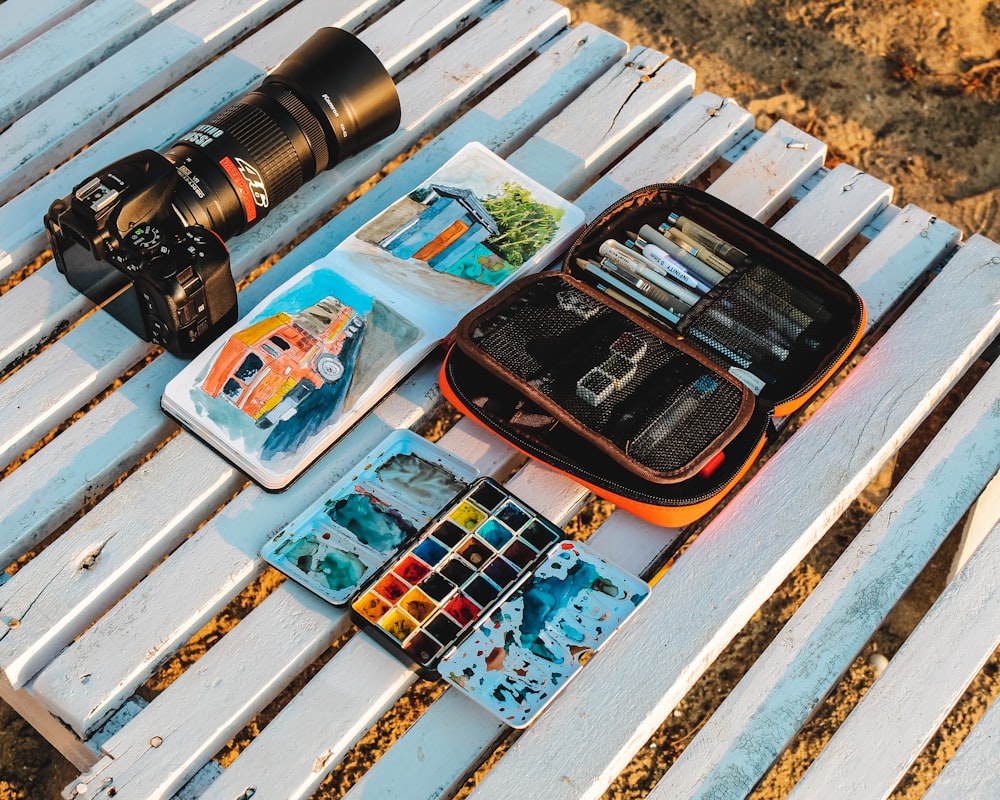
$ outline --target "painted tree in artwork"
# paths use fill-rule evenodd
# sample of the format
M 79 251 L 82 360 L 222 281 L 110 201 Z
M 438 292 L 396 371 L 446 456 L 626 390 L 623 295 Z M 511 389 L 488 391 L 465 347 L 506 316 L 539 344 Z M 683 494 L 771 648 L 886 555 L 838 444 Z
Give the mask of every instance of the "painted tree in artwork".
M 551 241 L 557 233 L 559 221 L 566 211 L 535 201 L 528 189 L 513 182 L 506 182 L 499 193 L 490 195 L 482 199 L 482 204 L 496 222 L 500 232 L 483 243 L 513 266 L 521 265 Z

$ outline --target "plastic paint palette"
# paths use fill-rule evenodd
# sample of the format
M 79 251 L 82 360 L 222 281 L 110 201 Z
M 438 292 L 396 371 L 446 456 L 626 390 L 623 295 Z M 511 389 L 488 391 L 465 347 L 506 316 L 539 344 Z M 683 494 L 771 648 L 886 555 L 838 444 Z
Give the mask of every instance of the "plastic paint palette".
M 409 431 L 397 431 L 265 545 L 261 554 L 271 564 L 331 603 L 350 606 L 353 618 L 394 651 L 403 654 L 426 678 L 440 676 L 513 727 L 526 727 L 649 594 L 647 584 L 594 555 L 489 477 L 476 479 L 476 469 Z
M 573 541 L 562 541 L 548 551 L 546 559 L 488 617 L 437 665 L 441 676 L 512 727 L 525 728 L 553 699 L 648 596 L 650 586 L 586 550 L 585 546 Z
M 523 504 L 490 479 L 482 478 L 427 528 L 423 535 L 384 571 L 352 605 L 353 612 L 379 635 L 402 649 L 423 673 L 429 672 L 460 637 L 508 594 L 517 582 L 546 557 L 548 549 L 563 538 L 562 530 Z
M 475 479 L 479 471 L 411 432 L 406 430 L 393 432 L 349 474 L 335 484 L 298 517 L 270 540 L 260 551 L 264 559 L 281 571 L 331 603 L 344 606 L 381 566 L 417 535 L 427 522 Z

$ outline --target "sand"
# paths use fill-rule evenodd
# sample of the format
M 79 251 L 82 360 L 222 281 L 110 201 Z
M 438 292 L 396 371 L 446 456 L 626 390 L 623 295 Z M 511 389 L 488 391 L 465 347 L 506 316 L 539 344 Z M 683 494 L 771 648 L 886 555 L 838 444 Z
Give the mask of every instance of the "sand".
M 709 90 L 734 99 L 753 113 L 761 130 L 783 118 L 828 143 L 828 167 L 846 161 L 895 186 L 895 204 L 917 204 L 962 229 L 966 237 L 978 233 L 1000 240 L 1000 0 L 964 0 L 948 3 L 925 0 L 806 0 L 680 0 L 636 1 L 568 2 L 576 22 L 591 21 L 633 43 L 654 48 L 695 68 L 698 91 Z M 615 800 L 643 797 L 725 695 L 846 546 L 945 414 L 940 412 L 902 454 L 896 469 L 888 468 L 774 596 L 688 696 L 607 794 Z M 869 658 L 875 651 L 891 656 L 944 584 L 952 542 L 948 543 L 858 659 L 813 720 L 755 792 L 754 798 L 782 798 L 841 720 L 876 678 Z M 0 800 L 45 800 L 56 797 L 77 772 L 0 702 Z M 894 796 L 919 797 L 1000 687 L 996 655 Z M 323 798 L 338 796 L 345 774 L 322 791 Z M 208 642 L 219 632 L 205 631 Z

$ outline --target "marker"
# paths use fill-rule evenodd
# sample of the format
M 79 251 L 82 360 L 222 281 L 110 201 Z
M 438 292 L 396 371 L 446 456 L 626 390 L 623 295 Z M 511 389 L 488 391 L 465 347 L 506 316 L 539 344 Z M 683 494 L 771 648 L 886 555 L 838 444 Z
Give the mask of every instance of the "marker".
M 677 430 L 698 408 L 703 399 L 713 392 L 718 387 L 718 379 L 708 375 L 703 375 L 678 393 L 674 398 L 627 446 L 627 452 L 641 458 L 650 453 Z
M 736 350 L 729 346 L 719 342 L 700 329 L 688 329 L 686 335 L 696 339 L 717 352 L 727 358 L 735 364 L 746 369 L 750 369 L 753 363 L 752 357 L 744 352 Z
M 676 313 L 678 317 L 682 317 L 689 311 L 692 305 L 682 298 L 638 274 L 622 268 L 606 259 L 601 262 L 600 267 L 613 270 L 615 276 L 624 281 L 645 297 L 650 299 L 659 305 Z
M 637 300 L 648 307 L 653 313 L 669 322 L 672 328 L 689 309 L 677 304 L 677 299 L 649 284 L 633 274 L 605 260 L 599 265 L 583 259 L 577 259 L 578 265 L 607 279 L 610 283 L 631 296 L 638 294 Z M 719 342 L 708 333 L 699 329 L 689 329 L 686 335 L 696 339 L 739 366 L 746 368 L 750 368 L 754 360 L 752 356 L 744 351 Z
M 713 286 L 717 284 L 722 278 L 722 274 L 711 268 L 649 225 L 642 225 L 637 235 L 627 234 L 634 239 L 644 241 L 658 246 L 681 263 L 701 280 Z
M 665 224 L 660 226 L 660 231 L 679 246 L 724 276 L 731 273 L 733 266 L 728 262 L 701 246 L 699 242 L 675 227 L 670 227 Z
M 752 280 L 741 281 L 734 294 L 737 298 L 766 317 L 774 328 L 775 333 L 790 344 L 794 344 L 811 321 L 810 317 L 772 293 L 765 294 L 764 290 Z
M 650 261 L 667 276 L 675 279 L 684 285 L 702 294 L 708 293 L 712 289 L 712 284 L 702 280 L 685 267 L 683 263 L 674 258 L 668 253 L 656 245 L 648 242 L 644 242 L 640 239 L 634 243 L 644 257 Z
M 636 276 L 607 261 L 597 264 L 588 260 L 577 258 L 577 265 L 597 276 L 659 317 L 666 321 L 672 326 L 678 322 L 687 310 L 679 305 L 676 300 L 654 286 L 649 285 Z
M 730 244 L 699 224 L 694 222 L 688 218 L 671 212 L 668 216 L 668 221 L 679 228 L 684 233 L 700 241 L 708 250 L 722 258 L 734 266 L 742 266 L 748 258 L 748 254 Z
M 673 295 L 689 307 L 694 305 L 700 300 L 700 296 L 659 271 L 656 265 L 641 255 L 631 250 L 615 240 L 609 239 L 601 244 L 599 251 L 602 256 L 616 265 L 633 273 Z
M 788 349 L 769 340 L 763 335 L 753 330 L 745 324 L 716 308 L 707 309 L 706 315 L 731 331 L 739 338 L 743 340 L 748 346 L 765 354 L 769 354 L 781 361 L 787 359 L 789 355 Z

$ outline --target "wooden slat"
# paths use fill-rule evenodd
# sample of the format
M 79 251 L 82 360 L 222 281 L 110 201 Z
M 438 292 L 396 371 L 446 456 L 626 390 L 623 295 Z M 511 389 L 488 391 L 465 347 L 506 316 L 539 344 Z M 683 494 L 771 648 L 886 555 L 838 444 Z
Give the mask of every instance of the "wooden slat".
M 585 499 L 587 493 L 577 484 L 545 471 L 544 475 L 528 482 L 532 491 L 538 491 L 544 488 L 544 494 L 550 513 L 557 513 L 562 520 Z M 649 81 L 652 96 L 650 103 L 654 108 L 665 109 L 690 90 L 690 74 L 687 70 L 681 71 L 662 70 L 660 81 Z M 553 133 L 542 128 L 549 142 L 558 142 L 560 147 L 573 148 L 580 156 L 576 170 L 586 172 L 586 165 L 595 161 L 589 148 L 599 153 L 607 152 L 608 144 L 600 138 L 584 139 L 573 137 L 567 132 Z M 591 92 L 585 92 L 581 97 L 562 112 L 561 117 L 572 119 L 576 116 L 589 120 L 593 119 L 594 106 Z M 554 174 L 547 172 L 548 165 L 543 159 L 532 165 L 532 174 L 538 180 L 538 173 L 544 173 L 545 177 L 563 180 L 568 176 L 562 170 Z M 633 93 L 635 89 L 632 81 L 615 83 L 610 91 L 622 96 Z M 511 163 L 517 163 L 519 153 L 531 151 L 531 139 L 527 145 L 511 157 Z M 551 505 L 558 499 L 562 500 L 561 511 Z M 629 54 L 626 59 L 633 61 L 636 55 Z M 571 137 L 564 141 L 560 141 L 557 136 Z M 280 626 L 276 621 L 274 627 L 276 632 L 280 630 Z M 618 144 L 622 149 L 626 144 Z
M 0 674 L 0 698 L 17 713 L 79 770 L 86 770 L 97 760 L 97 754 L 85 743 L 40 705 L 26 689 L 12 690 Z
M 387 655 L 385 650 L 365 636 L 356 636 L 297 695 L 212 786 L 208 796 L 222 798 L 236 795 L 250 784 L 265 796 L 279 795 L 289 800 L 308 797 L 353 744 L 416 679 L 416 675 L 398 659 Z M 496 437 L 486 435 L 469 421 L 462 421 L 446 433 L 438 445 L 475 466 L 484 474 L 499 476 L 508 471 L 517 456 L 514 450 Z M 551 511 L 564 519 L 576 506 L 573 498 L 569 505 L 553 503 Z M 274 631 L 281 627 L 281 619 L 273 615 L 265 623 L 263 609 L 256 609 L 252 612 Z M 342 612 L 336 611 L 330 625 L 318 616 L 310 625 L 326 630 Z M 336 713 L 330 714 L 329 697 L 339 697 Z M 233 643 L 225 638 L 220 645 L 234 656 Z M 377 704 L 368 702 L 373 692 L 381 699 Z
M 387 665 L 378 647 L 360 635 L 351 640 L 353 647 L 345 657 L 343 651 L 321 670 L 283 711 L 213 785 L 208 797 L 229 798 L 251 784 L 264 795 L 279 794 L 288 800 L 308 797 L 360 736 L 382 715 L 386 705 L 366 705 L 353 700 L 341 711 L 331 714 L 325 700 L 333 695 L 358 698 L 377 692 L 383 702 L 395 700 L 416 680 L 416 675 L 401 660 L 391 657 Z M 557 524 L 562 526 L 579 507 L 581 497 L 568 486 L 562 493 L 550 491 L 552 473 L 537 465 L 529 464 L 506 483 L 509 489 Z M 430 769 L 423 776 L 411 776 L 411 781 L 441 781 L 442 776 Z M 464 459 L 468 456 L 446 436 L 440 444 Z M 508 447 L 494 439 L 490 445 L 511 454 Z M 471 727 L 466 723 L 460 727 L 471 734 Z M 271 619 L 272 630 L 280 622 L 276 619 Z M 414 786 L 405 796 L 414 797 Z M 474 715 L 479 722 L 483 721 L 483 715 Z
M 609 170 L 584 193 L 580 200 L 590 218 L 632 189 L 655 182 L 687 182 L 704 171 L 753 129 L 753 116 L 733 101 L 707 92 L 695 96 L 672 114 L 651 135 L 638 145 L 634 158 L 626 159 Z
M 436 400 L 435 369 L 426 368 L 419 370 L 338 442 L 337 446 L 282 495 L 267 494 L 255 486 L 243 491 L 130 593 L 101 622 L 97 633 L 82 637 L 71 650 L 70 664 L 78 657 L 81 668 L 110 649 L 117 654 L 113 664 L 85 682 L 79 679 L 86 672 L 54 669 L 36 679 L 32 688 L 38 698 L 82 735 L 93 731 L 120 705 L 143 680 L 187 638 L 262 571 L 263 566 L 258 553 L 264 541 L 290 519 L 289 509 L 304 507 L 395 428 L 407 428 L 420 422 Z M 213 565 L 212 573 L 205 574 L 203 565 Z M 172 598 L 170 603 L 157 602 L 164 595 Z
M 406 797 L 410 800 L 433 800 L 450 797 L 461 787 L 473 767 L 481 762 L 499 740 L 509 735 L 509 729 L 495 717 L 458 692 L 448 690 L 433 705 L 431 709 L 439 720 L 451 720 L 448 725 L 432 724 L 421 717 L 380 760 L 361 776 L 345 795 L 345 800 L 373 800 Z
M 365 0 L 305 0 L 207 66 L 171 92 L 170 103 L 154 103 L 105 135 L 64 165 L 50 164 L 55 170 L 0 208 L 0 280 L 29 263 L 46 247 L 42 218 L 52 201 L 69 193 L 70 189 L 110 163 L 142 148 L 164 148 L 220 107 L 259 83 L 267 69 L 302 43 L 319 25 L 328 24 L 356 32 L 362 21 L 389 1 L 383 0 L 376 5 Z M 6 313 L 0 315 L 0 373 L 78 320 L 92 305 L 72 289 L 50 261 L 0 299 Z M 410 49 L 404 49 L 401 56 L 415 57 Z M 436 15 L 427 15 L 430 25 L 440 18 Z M 441 8 L 446 12 L 455 6 L 446 3 Z
M 1000 583 L 995 579 L 1000 565 L 1000 523 L 996 525 L 953 582 L 945 590 L 894 657 L 882 675 L 853 710 L 790 794 L 789 800 L 812 798 L 833 784 L 845 797 L 863 793 L 868 798 L 887 798 L 969 684 L 1000 643 Z M 857 742 L 870 741 L 878 731 L 893 730 L 893 736 L 881 736 L 877 747 L 859 747 Z
M 822 167 L 827 148 L 825 144 L 803 132 L 783 120 L 779 120 L 736 161 L 737 162 L 708 188 L 710 194 L 725 198 L 728 202 L 751 216 L 764 220 L 769 219 L 810 175 Z
M 68 157 L 102 133 L 110 120 L 120 121 L 282 9 L 291 0 L 258 0 L 254 3 L 222 4 L 208 0 L 197 0 L 173 15 L 168 25 L 159 25 L 100 62 L 41 106 L 20 116 L 4 133 L 0 146 L 0 202 L 5 202 L 43 175 L 56 163 Z
M 948 578 L 950 582 L 986 536 L 994 521 L 1000 514 L 1000 473 L 997 474 L 986 488 L 981 496 L 970 510 L 969 515 L 963 527 L 958 547 L 954 556 Z
M 366 797 L 393 797 L 398 787 L 400 774 L 408 774 L 407 797 L 435 797 L 447 786 L 458 785 L 469 768 L 468 755 L 486 751 L 502 729 L 490 719 L 475 727 L 463 724 L 461 745 L 454 738 L 454 709 L 462 703 L 455 701 L 439 702 L 432 706 L 413 727 L 352 789 L 351 796 Z M 661 550 L 672 548 L 681 531 L 663 529 L 638 520 L 626 513 L 617 512 L 588 540 L 602 554 L 638 572 L 645 570 L 659 555 Z M 689 171 L 683 164 L 684 153 L 689 154 L 691 163 L 709 165 L 715 158 L 705 158 L 704 144 L 690 137 L 689 126 L 680 124 L 674 129 L 678 137 L 671 148 L 669 141 L 660 138 L 655 148 L 639 146 L 616 168 L 622 174 L 633 174 L 640 181 L 658 161 L 660 150 L 672 150 L 678 173 L 685 174 Z M 534 482 L 524 484 L 539 495 L 536 507 L 545 509 L 545 494 L 561 489 L 569 492 L 572 482 L 547 470 L 544 491 L 539 491 Z M 869 201 L 860 194 L 851 198 L 837 197 L 835 203 L 856 202 L 859 207 L 867 207 Z M 274 753 L 268 751 L 267 756 L 257 755 L 261 763 L 274 763 Z M 828 232 L 828 236 L 844 238 L 842 232 L 833 227 Z M 864 215 L 840 214 L 843 219 L 857 219 Z M 601 196 L 605 190 L 596 185 L 592 191 Z M 586 198 L 589 192 L 579 200 L 587 208 Z M 824 204 L 833 202 L 829 197 L 820 200 Z M 412 769 L 418 760 L 421 765 L 419 770 Z M 861 223 L 855 222 L 854 233 L 859 229 Z M 625 185 L 625 192 L 637 187 Z
M 634 48 L 619 70 L 611 70 L 592 84 L 576 105 L 577 112 L 574 116 L 558 115 L 510 159 L 519 169 L 530 163 L 536 171 L 544 168 L 545 174 L 534 176 L 558 194 L 569 197 L 577 196 L 584 185 L 583 175 L 595 176 L 616 160 L 636 139 L 647 133 L 670 111 L 692 94 L 695 76 L 690 67 L 648 48 Z M 671 92 L 666 99 L 658 94 L 663 90 Z
M 504 154 L 564 106 L 597 73 L 625 52 L 624 42 L 592 26 L 584 25 L 566 33 L 560 42 L 475 107 L 303 243 L 243 292 L 240 307 L 250 308 L 281 283 L 330 250 L 364 222 L 438 168 L 466 141 L 479 141 Z M 160 442 L 176 427 L 158 410 L 155 400 L 182 363 L 164 355 L 59 437 L 59 447 L 45 448 L 0 484 L 0 564 L 5 564 L 22 550 L 31 547 L 75 512 L 86 495 L 99 493 L 129 465 Z
M 485 27 L 482 36 L 498 49 L 506 47 L 520 50 L 522 42 L 547 29 L 551 34 L 552 29 L 565 23 L 565 11 L 550 3 L 515 2 L 508 4 L 509 14 L 494 13 L 483 23 Z M 175 642 L 185 632 L 192 619 L 201 617 L 206 613 L 207 603 L 214 603 L 216 608 L 227 600 L 230 587 L 224 583 L 221 590 L 204 584 L 182 599 L 160 618 L 167 631 L 145 628 L 139 637 L 130 639 L 126 646 L 129 652 L 138 652 L 140 668 L 152 669 L 150 654 L 160 655 L 160 646 L 139 649 L 138 642 L 151 640 L 155 643 Z M 83 716 L 76 716 L 64 709 L 67 722 L 81 731 L 90 729 L 94 719 L 103 719 L 107 697 L 94 702 L 85 701 L 76 709 Z M 209 451 L 199 445 L 202 449 L 191 454 L 187 468 L 194 473 L 209 476 L 217 470 L 216 457 Z M 287 492 L 281 496 L 284 509 L 290 514 L 302 496 Z M 251 566 L 233 567 L 233 574 L 252 575 L 254 569 L 259 569 L 259 562 L 254 551 Z M 449 55 L 448 49 L 437 56 L 439 68 L 446 74 Z M 475 37 L 478 53 L 484 56 L 489 53 L 487 42 Z M 125 671 L 136 670 L 132 663 L 123 659 L 120 667 Z M 459 51 L 449 56 L 457 65 L 465 60 Z M 522 26 L 520 37 L 511 22 L 516 17 Z M 113 687 L 117 687 L 113 672 L 107 677 Z M 180 628 L 169 628 L 175 619 L 179 620 Z M 153 459 L 148 468 L 155 471 L 157 459 Z M 170 469 L 160 479 L 169 482 Z M 195 564 L 210 563 L 199 556 Z M 43 563 L 46 556 L 44 552 L 38 559 Z M 211 600 L 204 600 L 204 593 L 210 594 Z M 188 610 L 189 605 L 195 607 L 197 611 Z M 155 403 L 158 396 L 149 398 Z M 134 672 L 128 677 L 134 680 Z M 126 614 L 127 605 L 121 613 Z M 190 438 L 182 434 L 181 439 Z M 505 35 L 498 35 L 500 29 Z
M 477 798 L 528 796 L 534 786 L 546 786 L 550 797 L 598 797 L 708 665 L 846 507 L 1000 329 L 1000 308 L 990 299 L 1000 295 L 1000 274 L 983 268 L 1000 253 L 1000 246 L 974 236 L 874 347 L 826 403 L 772 457 L 666 573 L 647 602 L 625 628 L 568 688 L 564 696 L 519 739 L 518 746 L 505 755 L 472 794 Z M 690 615 L 677 612 L 702 597 L 712 598 Z M 950 325 L 938 325 L 942 302 L 950 309 Z M 607 692 L 607 686 L 629 686 L 628 693 Z M 978 292 L 962 291 L 973 280 Z
M 287 581 L 184 675 L 162 693 L 130 726 L 110 739 L 102 748 L 110 757 L 97 764 L 82 780 L 99 786 L 106 775 L 112 774 L 118 797 L 167 797 L 198 769 L 202 763 L 242 726 L 330 641 L 345 632 L 349 622 L 345 612 L 317 599 L 295 584 Z M 352 698 L 349 715 L 340 718 L 346 725 L 341 746 L 346 749 L 416 677 L 407 667 L 364 637 L 356 637 L 332 663 L 337 671 L 354 664 L 366 678 L 361 686 L 334 680 L 339 692 Z M 501 469 L 514 452 L 502 443 L 474 436 L 459 435 L 460 445 L 482 452 L 477 465 L 489 471 Z M 326 750 L 299 749 L 299 755 L 315 775 L 317 759 L 331 759 Z M 148 749 L 142 744 L 157 735 L 166 741 L 168 732 L 176 749 Z M 291 798 L 288 787 L 278 782 L 278 796 Z M 266 770 L 270 779 L 282 774 L 277 764 Z M 246 659 L 249 640 L 257 650 L 253 659 Z M 179 718 L 174 709 L 179 705 L 192 711 Z M 345 471 L 354 465 L 342 457 L 338 461 Z M 560 515 L 564 520 L 573 509 L 564 508 Z M 269 645 L 272 638 L 281 642 L 276 648 Z M 292 619 L 295 630 L 288 633 Z
M 238 719 L 249 719 L 266 704 L 307 664 L 328 647 L 331 640 L 327 626 L 315 626 L 313 617 L 336 617 L 338 624 L 331 626 L 334 637 L 345 631 L 349 623 L 345 614 L 296 584 L 286 583 L 262 602 L 255 611 L 239 623 L 226 637 L 233 647 L 211 649 L 121 731 L 103 745 L 104 756 L 75 784 L 91 786 L 86 797 L 107 797 L 107 788 L 114 786 L 114 798 L 144 800 L 170 797 L 183 786 L 212 754 L 222 747 L 241 725 Z M 260 670 L 260 649 L 265 645 L 271 655 L 277 656 L 282 668 L 276 675 Z M 170 701 L 173 695 L 186 691 L 198 697 L 197 706 L 179 706 Z M 275 616 L 283 621 L 281 637 L 269 637 L 270 623 Z M 192 736 L 190 721 L 194 716 L 206 722 L 199 738 Z M 147 762 L 155 758 L 161 769 L 148 769 Z M 364 699 L 378 704 L 378 698 L 369 693 Z M 218 675 L 217 680 L 206 680 L 210 675 Z M 392 658 L 386 653 L 382 659 L 387 662 Z
M 750 792 L 830 690 L 1000 466 L 1000 365 L 993 365 L 785 627 L 736 686 L 651 793 L 649 799 L 743 797 Z M 875 727 L 869 732 L 873 742 L 880 737 Z
M 790 239 L 825 263 L 846 246 L 850 240 L 888 206 L 892 198 L 892 188 L 887 184 L 858 170 L 849 164 L 841 163 L 829 172 L 809 194 L 814 203 L 822 204 L 827 214 L 849 213 L 855 216 L 843 219 L 824 216 L 822 225 L 817 224 L 817 218 L 810 206 L 796 205 L 773 225 L 775 231 Z M 831 239 L 828 235 L 831 230 L 842 231 L 842 239 Z M 853 197 L 851 203 L 837 202 L 849 194 Z M 863 200 L 856 198 L 860 194 L 865 194 Z
M 434 58 L 434 67 L 423 69 L 401 82 L 399 89 L 407 115 L 399 132 L 336 167 L 321 179 L 310 182 L 270 212 L 262 222 L 230 243 L 231 266 L 237 281 L 342 199 L 349 191 L 383 167 L 386 163 L 415 142 L 428 128 L 442 121 L 462 103 L 523 58 L 565 24 L 566 10 L 547 0 L 516 0 L 491 13 L 465 40 L 465 46 L 475 47 L 482 60 L 474 63 L 463 56 L 461 47 L 447 48 Z M 31 407 L 12 404 L 14 414 L 0 438 L 0 455 L 20 450 L 67 417 L 118 376 L 128 366 L 140 362 L 153 348 L 103 313 L 89 318 L 51 346 L 43 358 L 28 363 L 0 388 L 0 392 L 8 391 L 22 397 L 26 386 L 33 386 Z M 429 27 L 446 33 L 452 24 L 468 23 L 469 1 L 463 0 L 435 4 L 435 14 L 424 14 L 421 21 Z M 312 28 L 316 18 L 302 15 L 304 4 L 293 8 L 297 21 Z M 379 22 L 391 19 L 406 8 L 397 7 Z M 412 31 L 422 42 L 426 40 L 423 27 Z M 423 46 L 406 48 L 408 54 L 415 57 Z M 378 35 L 367 30 L 361 38 Z M 34 275 L 21 285 L 33 282 Z M 519 25 L 511 24 L 516 15 Z M 368 38 L 376 50 L 375 39 Z
M 420 150 L 241 293 L 244 310 L 433 170 L 465 140 L 478 139 L 563 193 L 577 198 L 589 217 L 633 186 L 664 180 L 690 181 L 722 156 L 735 161 L 710 189 L 763 220 L 790 206 L 773 227 L 826 262 L 860 234 L 874 237 L 843 273 L 865 298 L 873 325 L 957 247 L 958 231 L 915 207 L 891 207 L 891 189 L 847 165 L 825 170 L 825 145 L 781 121 L 760 136 L 746 111 L 711 94 L 690 98 L 694 76 L 686 67 L 639 47 L 619 69 L 605 69 L 624 44 L 583 25 L 522 70 L 513 68 L 567 21 L 566 12 L 539 0 L 453 0 L 431 6 L 406 0 L 361 33 L 395 74 L 429 52 L 435 56 L 401 83 L 405 123 L 396 135 L 305 188 L 258 228 L 230 243 L 237 277 L 316 221 L 353 186 L 420 141 Z M 1000 327 L 996 269 L 1000 247 L 974 236 L 814 417 L 786 443 L 661 580 L 651 602 L 475 790 L 474 797 L 597 797 L 702 671 Z M 193 632 L 260 572 L 259 544 L 391 429 L 416 424 L 438 400 L 432 358 L 282 496 L 262 493 L 184 432 L 0 588 L 0 628 L 0 692 L 85 768 L 94 758 L 55 715 L 87 737 Z M 405 668 L 362 636 L 354 636 L 220 776 L 205 761 L 346 627 L 344 614 L 286 582 L 105 745 L 108 755 L 82 778 L 87 797 L 218 797 L 306 797 L 413 679 Z M 976 472 L 959 490 L 969 495 L 989 468 L 974 453 L 996 446 L 995 421 L 976 402 L 996 400 L 995 367 L 783 634 L 828 660 L 808 678 L 816 696 L 930 551 L 967 496 L 921 516 L 921 497 L 950 495 L 938 482 L 937 450 L 959 445 L 953 479 Z M 49 263 L 0 299 L 0 371 L 14 367 L 42 341 L 62 340 L 0 385 L 0 404 L 11 416 L 0 441 L 0 462 L 10 461 L 151 349 L 101 313 L 63 335 L 89 308 Z M 5 564 L 70 519 L 77 507 L 177 430 L 156 408 L 157 397 L 179 363 L 161 355 L 0 484 L 0 563 Z M 41 212 L 73 179 L 139 147 L 158 147 L 261 78 L 260 57 L 297 45 L 330 10 L 330 3 L 305 0 L 223 57 L 0 208 L 0 278 L 23 266 L 41 247 Z M 507 730 L 456 691 L 447 691 L 350 793 L 351 797 L 448 797 Z M 688 796 L 685 764 L 720 761 L 723 778 L 703 789 L 746 791 L 729 777 L 734 768 L 757 777 L 811 706 L 800 700 L 786 729 L 764 722 L 765 753 L 714 756 L 739 750 L 729 722 L 760 725 L 755 697 L 768 709 L 782 699 L 767 686 L 787 663 L 773 646 L 653 796 Z M 684 537 L 617 511 L 591 538 L 592 546 L 635 571 L 646 569 Z M 912 740 L 895 748 L 888 767 L 865 763 L 875 786 L 891 786 L 998 634 L 983 627 L 958 676 L 942 682 L 941 701 L 920 703 Z M 509 479 L 514 492 L 562 523 L 587 494 L 565 477 L 530 462 Z M 829 788 L 851 740 L 866 737 L 885 704 L 908 701 L 901 683 L 856 712 L 861 721 L 841 732 L 793 796 L 811 796 Z M 445 447 L 480 463 L 489 474 L 506 474 L 521 456 L 465 419 L 441 440 Z M 11 194 L 52 166 L 74 142 L 72 132 L 3 186 Z M 168 38 L 176 71 L 202 46 L 159 26 L 146 39 Z M 384 1 L 340 0 L 355 29 Z M 893 584 L 859 615 L 842 610 L 849 597 Z M 889 667 L 913 675 L 929 633 Z M 21 43 L 59 28 L 44 9 Z M 188 509 L 159 502 L 164 484 L 191 501 Z M 421 140 L 462 109 L 465 115 L 428 144 Z M 142 103 L 140 88 L 114 110 L 118 117 Z M 81 111 L 81 142 L 101 126 Z M 111 66 L 96 66 L 76 83 L 91 85 Z M 498 75 L 507 83 L 466 111 Z M 694 598 L 711 598 L 692 615 L 676 613 Z M 201 20 L 204 0 L 174 17 Z M 521 49 L 496 44 L 506 35 L 525 40 Z M 893 570 L 882 559 L 894 553 L 907 567 Z M 936 325 L 944 305 L 955 325 Z M 796 677 L 791 666 L 777 682 L 782 688 Z M 437 54 L 436 47 L 461 32 L 459 41 Z M 583 49 L 593 53 L 575 76 Z M 974 279 L 977 298 L 961 294 Z M 829 641 L 845 625 L 851 635 Z
M 486 752 L 497 733 L 496 726 L 482 725 L 474 737 L 469 727 L 462 727 L 462 743 L 455 742 L 450 735 L 455 701 L 430 709 L 388 754 L 363 777 L 349 795 L 366 798 L 396 796 L 400 774 L 410 775 L 408 785 L 413 797 L 437 797 L 438 784 L 459 783 L 465 774 L 468 762 L 463 759 L 470 752 Z M 906 287 L 953 248 L 959 231 L 944 224 L 933 224 L 931 215 L 909 206 L 893 220 L 893 224 L 858 255 L 845 271 L 845 276 L 866 290 L 873 290 L 881 285 L 876 277 L 880 272 L 891 286 Z M 659 528 L 617 510 L 588 540 L 602 553 L 635 572 L 640 572 L 657 559 L 661 549 L 670 549 L 681 532 Z M 829 201 L 829 197 L 816 204 L 808 194 L 799 205 L 815 215 L 823 215 L 822 205 Z M 890 307 L 889 303 L 877 301 L 872 304 L 870 322 L 876 321 Z M 854 218 L 849 214 L 831 212 L 831 218 Z M 828 236 L 842 238 L 837 229 L 829 229 Z M 638 148 L 629 157 L 630 162 L 641 156 Z M 641 162 L 635 166 L 635 173 L 642 176 Z M 849 199 L 840 195 L 838 203 Z M 813 244 L 823 247 L 813 236 Z
M 1000 795 L 1000 771 L 996 770 L 997 743 L 1000 739 L 1000 703 L 994 701 L 924 795 L 924 800 L 992 800 Z
M 74 14 L 88 2 L 88 0 L 73 0 L 69 2 L 65 0 L 6 0 L 0 7 L 0 59 L 4 58 L 12 52 Z
M 916 206 L 907 205 L 892 216 L 875 238 L 870 241 L 844 271 L 843 275 L 861 296 L 866 304 L 869 328 L 896 306 L 899 299 L 910 295 L 928 273 L 955 252 L 962 234 L 957 228 Z
M 191 437 L 182 437 L 168 444 L 156 457 L 157 467 L 147 464 L 134 473 L 111 495 L 0 588 L 0 607 L 6 620 L 17 620 L 17 626 L 0 631 L 0 668 L 12 687 L 18 689 L 46 662 L 111 605 L 246 481 L 244 476 L 221 462 L 210 473 L 189 470 L 190 461 L 204 447 Z M 144 500 L 162 494 L 165 485 L 170 486 L 172 503 L 157 503 Z M 162 482 L 163 469 L 172 477 L 168 484 Z M 136 508 L 144 509 L 142 514 L 129 513 Z
M 97 314 L 87 320 L 86 331 L 71 336 L 66 344 L 57 344 L 46 358 L 32 362 L 0 384 L 0 406 L 6 409 L 9 426 L 0 433 L 0 466 L 5 467 L 46 434 L 58 426 L 109 386 L 116 379 L 138 363 L 153 349 L 145 343 L 122 348 L 122 342 L 137 338 L 108 314 Z M 86 345 L 72 346 L 86 335 L 88 339 Z
M 141 376 L 125 384 L 60 435 L 57 443 L 43 448 L 0 482 L 0 565 L 7 565 L 75 516 L 145 455 L 168 438 L 177 428 L 176 424 L 162 413 L 152 398 L 158 397 L 182 364 L 176 359 L 165 355 L 141 372 Z
M 96 0 L 72 17 L 53 27 L 0 61 L 0 74 L 5 75 L 0 85 L 0 130 L 104 59 L 109 54 L 131 41 L 187 4 L 191 0 Z
M 627 47 L 623 41 L 590 25 L 582 25 L 567 32 L 540 56 L 491 93 L 479 104 L 450 125 L 411 157 L 298 246 L 245 291 L 249 308 L 307 265 L 326 254 L 361 225 L 440 167 L 468 141 L 478 141 L 503 157 L 508 156 L 579 95 L 584 88 L 624 55 Z

